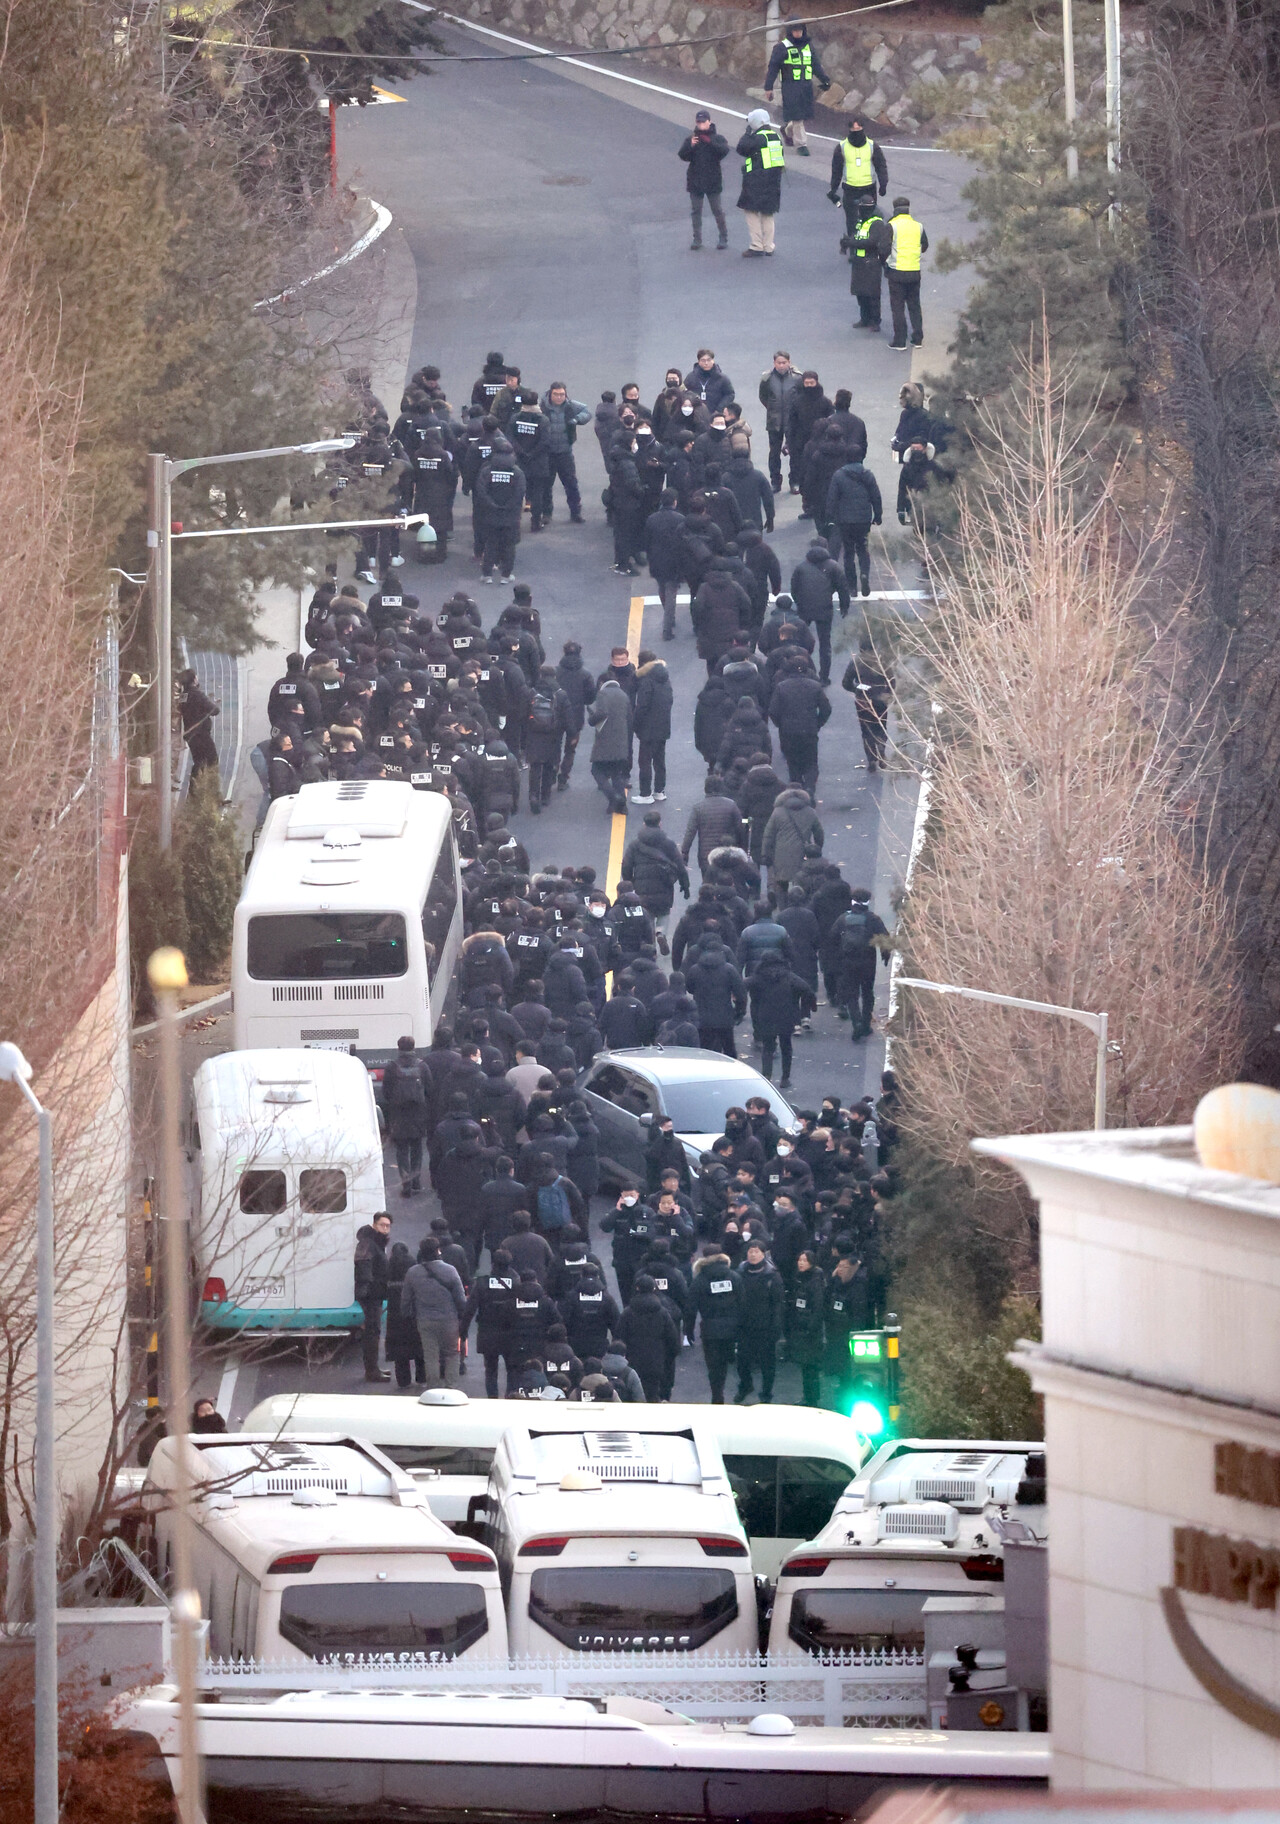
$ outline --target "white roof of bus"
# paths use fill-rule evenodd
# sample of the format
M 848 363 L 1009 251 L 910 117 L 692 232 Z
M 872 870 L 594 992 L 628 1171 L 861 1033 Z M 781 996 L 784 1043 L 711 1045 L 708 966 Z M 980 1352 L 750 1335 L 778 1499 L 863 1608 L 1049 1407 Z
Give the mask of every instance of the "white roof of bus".
M 347 1441 L 308 1439 L 304 1447 L 279 1446 L 269 1440 L 247 1441 L 234 1434 L 225 1438 L 192 1438 L 197 1496 L 192 1509 L 195 1524 L 215 1538 L 250 1572 L 260 1578 L 274 1559 L 287 1552 L 383 1552 L 389 1549 L 440 1552 L 462 1549 L 457 1535 L 434 1515 L 417 1489 L 384 1471 L 370 1453 Z M 162 1439 L 152 1458 L 143 1493 L 163 1498 L 173 1486 L 176 1440 Z M 295 1491 L 328 1487 L 337 1495 L 336 1504 L 313 1506 L 295 1502 Z
M 256 912 L 299 909 L 364 910 L 401 907 L 418 911 L 452 815 L 447 798 L 394 781 L 330 781 L 304 785 L 296 795 L 273 803 L 259 838 L 237 908 L 239 920 Z
M 364 1158 L 381 1160 L 382 1148 L 371 1082 L 364 1063 L 348 1054 L 323 1050 L 265 1049 L 227 1052 L 206 1060 L 194 1075 L 193 1096 L 203 1147 L 209 1156 L 217 1144 L 228 1150 L 248 1147 L 255 1162 L 329 1163 Z
M 725 1455 L 777 1453 L 834 1458 L 851 1464 L 851 1476 L 870 1450 L 866 1441 L 844 1415 L 818 1409 L 775 1404 L 743 1408 L 671 1403 L 651 1406 L 587 1405 L 566 1402 L 537 1405 L 536 1430 L 620 1430 L 622 1413 L 633 1430 L 643 1421 L 644 1431 L 685 1431 L 695 1426 L 708 1432 Z M 430 1404 L 376 1395 L 297 1394 L 275 1395 L 257 1405 L 244 1421 L 244 1430 L 267 1433 L 341 1430 L 385 1446 L 425 1445 L 494 1447 L 515 1418 L 510 1401 L 462 1398 L 455 1404 Z

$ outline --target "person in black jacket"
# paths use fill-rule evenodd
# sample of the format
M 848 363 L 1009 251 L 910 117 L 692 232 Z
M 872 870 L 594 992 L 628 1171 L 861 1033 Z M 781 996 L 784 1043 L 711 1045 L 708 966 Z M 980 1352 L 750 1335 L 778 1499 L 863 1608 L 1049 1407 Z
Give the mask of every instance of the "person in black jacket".
M 850 591 L 860 579 L 862 597 L 870 596 L 870 571 L 868 536 L 872 525 L 880 525 L 882 518 L 882 504 L 879 486 L 873 473 L 858 459 L 838 470 L 831 480 L 826 509 L 828 519 L 839 528 L 844 548 L 844 572 Z
M 686 517 L 677 510 L 677 494 L 673 488 L 665 488 L 660 497 L 658 509 L 649 515 L 645 523 L 644 536 L 649 572 L 656 584 L 663 611 L 662 639 L 669 641 L 675 638 L 676 600 L 682 571 Z
M 527 486 L 524 473 L 517 464 L 512 446 L 505 438 L 495 436 L 492 456 L 479 468 L 473 490 L 475 513 L 481 521 L 484 537 L 481 570 L 481 582 L 492 583 L 494 568 L 498 569 L 504 582 L 513 582 L 515 550 L 520 534 L 520 519 Z
M 791 1088 L 792 1035 L 799 1020 L 816 1009 L 816 996 L 808 983 L 794 971 L 791 964 L 779 949 L 761 956 L 753 971 L 749 986 L 754 1030 L 761 1043 L 760 1069 L 765 1078 L 771 1080 L 776 1045 L 781 1051 L 782 1075 L 779 1087 Z
M 883 149 L 867 135 L 861 116 L 855 114 L 849 119 L 845 141 L 839 142 L 833 151 L 828 199 L 836 206 L 843 200 L 847 234 L 852 237 L 865 211 L 875 209 L 877 192 L 881 198 L 887 193 L 888 171 Z
M 806 124 L 814 118 L 814 81 L 826 93 L 832 86 L 804 21 L 796 19 L 788 22 L 783 36 L 772 48 L 764 85 L 765 98 L 772 103 L 775 84 L 781 82 L 784 139 L 788 145 L 794 145 L 802 156 L 808 156 Z
M 822 390 L 819 376 L 815 369 L 804 370 L 800 386 L 791 396 L 787 406 L 787 441 L 792 467 L 791 493 L 799 493 L 798 478 L 802 473 L 805 448 L 819 420 L 830 415 L 834 407 Z M 801 513 L 801 518 L 813 516 L 806 510 Z
M 785 905 L 776 912 L 777 920 L 787 931 L 792 944 L 794 969 L 816 997 L 818 987 L 818 963 L 821 934 L 817 920 L 802 885 L 796 884 L 788 887 Z M 803 1023 L 807 1028 L 808 1018 Z
M 378 1364 L 383 1308 L 386 1299 L 388 1274 L 386 1252 L 392 1221 L 388 1212 L 377 1212 L 372 1224 L 362 1225 L 357 1232 L 354 1262 L 354 1294 L 363 1314 L 362 1347 L 365 1381 L 385 1382 L 392 1376 Z
M 178 703 L 183 735 L 191 756 L 191 775 L 193 779 L 205 768 L 218 769 L 218 756 L 212 733 L 212 720 L 221 713 L 220 707 L 199 688 L 195 671 L 188 668 L 178 673 Z
M 416 1325 L 401 1313 L 401 1303 L 403 1282 L 413 1262 L 413 1256 L 405 1243 L 392 1244 L 388 1257 L 386 1283 L 387 1310 L 385 1344 L 385 1357 L 394 1367 L 397 1386 L 406 1389 L 414 1379 L 421 1385 L 426 1379 L 421 1336 Z
M 617 1323 L 620 1314 L 618 1304 L 605 1287 L 602 1274 L 593 1266 L 588 1266 L 560 1302 L 560 1314 L 567 1331 L 568 1339 L 575 1351 L 585 1361 L 588 1357 L 600 1358 L 605 1352 L 612 1327 Z
M 557 677 L 569 704 L 569 721 L 564 740 L 564 749 L 559 771 L 558 790 L 567 790 L 579 740 L 585 723 L 585 711 L 595 699 L 596 689 L 594 679 L 583 663 L 580 642 L 571 640 L 564 643 L 562 656 L 556 667 Z
M 681 1187 L 687 1192 L 690 1186 L 690 1176 L 686 1151 L 683 1143 L 675 1133 L 672 1119 L 668 1114 L 656 1116 L 650 1128 L 645 1150 L 646 1186 L 648 1195 L 656 1201 L 659 1194 L 664 1173 L 673 1170 L 678 1174 Z
M 809 547 L 805 557 L 794 569 L 790 581 L 790 591 L 800 617 L 816 630 L 820 665 L 820 683 L 825 686 L 830 680 L 831 650 L 831 633 L 834 613 L 833 596 L 838 603 L 842 617 L 848 612 L 851 591 L 845 576 L 823 542 L 815 540 Z
M 431 1075 L 425 1062 L 417 1057 L 412 1037 L 407 1035 L 399 1038 L 397 1054 L 383 1072 L 382 1099 L 390 1137 L 394 1141 L 402 1195 L 408 1196 L 421 1190 L 423 1140 L 428 1130 L 432 1088 Z
M 824 1353 L 824 1284 L 813 1251 L 801 1248 L 786 1300 L 784 1324 L 789 1356 L 801 1367 L 804 1405 L 815 1407 L 821 1405 L 821 1370 Z
M 517 1209 L 528 1213 L 532 1197 L 527 1187 L 514 1176 L 514 1161 L 508 1153 L 500 1153 L 494 1162 L 493 1176 L 481 1186 L 478 1211 L 480 1233 L 483 1244 L 489 1250 L 491 1261 L 513 1228 L 512 1218 Z
M 638 746 L 639 792 L 631 794 L 632 805 L 664 801 L 666 797 L 665 747 L 671 733 L 673 693 L 667 665 L 649 650 L 642 650 L 639 655 L 633 704 L 633 730 Z
M 887 737 L 887 717 L 894 681 L 879 667 L 871 640 L 865 637 L 860 643 L 859 652 L 851 658 L 842 680 L 842 688 L 854 694 L 856 709 L 863 741 L 867 770 L 872 773 L 884 767 Z
M 618 1319 L 617 1334 L 626 1345 L 627 1360 L 641 1378 L 646 1402 L 655 1403 L 665 1399 L 681 1344 L 679 1326 L 657 1293 L 654 1278 L 648 1272 L 637 1272 L 632 1297 Z
M 784 159 L 781 136 L 771 124 L 767 109 L 759 108 L 749 112 L 746 121 L 747 130 L 737 143 L 736 152 L 743 160 L 742 183 L 737 205 L 746 215 L 751 244 L 742 257 L 765 257 L 773 255 L 776 216 L 780 208 Z
M 806 659 L 804 670 L 794 668 L 784 672 L 775 686 L 768 714 L 779 730 L 779 743 L 788 766 L 790 782 L 805 786 L 811 797 L 816 796 L 819 732 L 831 715 L 831 705 Z
M 661 830 L 661 813 L 646 812 L 643 827 L 624 854 L 621 869 L 621 880 L 632 882 L 641 904 L 655 921 L 664 920 L 672 910 L 677 883 L 687 901 L 690 893 L 689 875 L 684 861 L 674 841 Z
M 574 719 L 568 695 L 558 681 L 557 672 L 549 666 L 543 666 L 529 695 L 524 732 L 523 750 L 529 766 L 528 794 L 530 811 L 537 816 L 549 804 L 558 764 L 563 766 L 562 745 L 568 743 Z M 572 766 L 572 751 L 565 747 L 568 766 Z
M 840 1005 L 846 1008 L 853 1027 L 852 1039 L 855 1044 L 871 1035 L 877 956 L 881 956 L 886 967 L 891 963 L 889 948 L 878 945 L 875 939 L 888 937 L 887 927 L 871 909 L 869 889 L 853 889 L 851 906 L 835 921 L 831 935 L 839 972 L 837 990 Z
M 723 1404 L 726 1374 L 737 1350 L 743 1304 L 742 1277 L 732 1267 L 728 1256 L 714 1243 L 708 1243 L 692 1266 L 691 1305 L 701 1328 L 701 1337 L 713 1404 Z
M 700 109 L 696 114 L 694 129 L 679 147 L 678 157 L 687 164 L 686 185 L 690 200 L 692 225 L 691 250 L 702 250 L 703 199 L 709 206 L 718 230 L 718 249 L 728 246 L 727 225 L 721 199 L 723 184 L 722 164 L 729 152 L 728 140 L 718 133 L 709 113 Z
M 600 1018 L 600 1029 L 606 1045 L 611 1050 L 640 1047 L 649 1044 L 652 1037 L 652 1022 L 646 1005 L 633 993 L 626 972 L 614 976 L 614 987 L 612 996 L 605 1006 Z
M 723 1052 L 727 1057 L 736 1058 L 734 1027 L 746 1012 L 746 988 L 741 975 L 722 943 L 713 938 L 705 940 L 696 960 L 685 972 L 688 990 L 697 1004 L 700 1043 L 705 1049 Z
M 747 1245 L 745 1262 L 740 1272 L 742 1307 L 738 1341 L 738 1387 L 734 1404 L 743 1404 L 753 1393 L 755 1368 L 760 1370 L 762 1403 L 772 1403 L 778 1343 L 783 1331 L 784 1288 L 781 1276 L 769 1260 L 764 1240 L 754 1239 Z
M 773 491 L 767 477 L 752 464 L 749 438 L 740 433 L 731 436 L 729 461 L 722 469 L 722 486 L 732 492 L 737 503 L 743 524 L 761 532 L 773 532 L 775 515 Z

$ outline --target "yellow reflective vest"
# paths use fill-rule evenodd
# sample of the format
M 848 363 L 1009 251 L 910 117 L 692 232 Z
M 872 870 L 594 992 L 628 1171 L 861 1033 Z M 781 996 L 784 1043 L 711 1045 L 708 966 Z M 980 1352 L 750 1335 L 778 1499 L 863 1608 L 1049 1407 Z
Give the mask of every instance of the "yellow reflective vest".
M 807 43 L 799 47 L 789 40 L 783 62 L 783 74 L 793 80 L 812 81 L 812 46 Z
M 759 151 L 748 155 L 744 161 L 744 176 L 752 174 L 755 170 L 766 170 L 785 167 L 785 161 L 781 138 L 773 128 L 760 128 L 759 133 L 764 142 Z
M 873 188 L 875 183 L 873 156 L 875 148 L 874 142 L 867 138 L 861 147 L 851 144 L 847 138 L 841 143 L 844 159 L 844 182 L 849 188 L 860 189 Z
M 890 224 L 893 234 L 893 246 L 887 260 L 887 265 L 891 270 L 907 273 L 917 273 L 921 271 L 923 226 L 909 215 L 899 214 L 892 218 Z

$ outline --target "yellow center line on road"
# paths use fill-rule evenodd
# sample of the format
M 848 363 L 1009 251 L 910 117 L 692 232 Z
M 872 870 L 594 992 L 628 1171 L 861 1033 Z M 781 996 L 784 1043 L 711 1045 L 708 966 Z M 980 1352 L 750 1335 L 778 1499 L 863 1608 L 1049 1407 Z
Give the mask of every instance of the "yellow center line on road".
M 626 813 L 615 813 L 612 822 L 605 886 L 605 890 L 611 902 L 616 897 L 626 838 Z M 645 603 L 643 594 L 631 597 L 627 626 L 626 645 L 632 664 L 638 660 Z

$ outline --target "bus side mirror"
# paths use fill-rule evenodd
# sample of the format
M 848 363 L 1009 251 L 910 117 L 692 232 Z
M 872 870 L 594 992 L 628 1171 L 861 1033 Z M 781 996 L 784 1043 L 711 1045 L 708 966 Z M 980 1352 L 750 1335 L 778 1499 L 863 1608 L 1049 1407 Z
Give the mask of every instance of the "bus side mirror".
M 652 1125 L 655 1116 L 650 1112 L 641 1113 L 638 1118 L 640 1125 L 648 1127 Z

